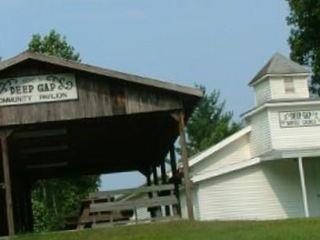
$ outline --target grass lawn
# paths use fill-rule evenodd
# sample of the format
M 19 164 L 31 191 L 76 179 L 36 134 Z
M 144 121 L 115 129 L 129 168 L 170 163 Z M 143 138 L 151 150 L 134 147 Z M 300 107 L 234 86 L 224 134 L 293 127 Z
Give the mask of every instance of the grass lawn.
M 307 240 L 320 239 L 320 219 L 294 219 L 296 220 L 272 221 L 259 222 L 249 221 L 227 222 L 200 222 L 178 221 L 133 226 L 77 231 L 53 233 L 31 234 L 18 236 L 13 238 L 19 240 L 69 240 L 73 239 L 80 240 L 156 240 L 166 240 L 170 239 L 177 240 L 207 240 L 211 239 L 218 240 L 229 240 L 233 239 L 237 240 L 260 239 L 264 240 L 281 239 L 297 240 L 303 239 Z

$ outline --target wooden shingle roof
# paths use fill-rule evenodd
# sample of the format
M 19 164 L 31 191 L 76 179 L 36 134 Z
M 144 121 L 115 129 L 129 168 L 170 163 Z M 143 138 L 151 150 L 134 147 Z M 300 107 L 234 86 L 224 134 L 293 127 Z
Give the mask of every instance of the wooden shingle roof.
M 250 82 L 249 85 L 252 85 L 258 81 L 263 77 L 268 74 L 294 74 L 309 73 L 309 70 L 295 62 L 287 58 L 281 54 L 279 53 L 275 53 L 272 57 L 258 73 Z
M 56 57 L 32 52 L 26 51 L 18 55 L 9 59 L 0 62 L 0 72 L 10 67 L 22 62 L 29 60 L 33 60 L 41 62 L 55 65 L 72 69 L 79 71 L 95 74 L 133 83 L 161 89 L 197 97 L 202 97 L 203 92 L 198 88 L 183 86 L 167 82 L 154 79 L 121 72 L 104 68 L 99 67 L 81 63 Z

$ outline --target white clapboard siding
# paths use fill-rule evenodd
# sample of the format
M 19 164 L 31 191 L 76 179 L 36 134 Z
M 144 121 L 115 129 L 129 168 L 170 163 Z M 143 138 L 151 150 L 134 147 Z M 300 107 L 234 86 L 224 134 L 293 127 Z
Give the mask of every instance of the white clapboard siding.
M 270 83 L 267 78 L 266 80 L 262 81 L 254 86 L 255 96 L 256 104 L 257 106 L 262 104 L 270 100 L 271 100 L 271 92 Z
M 271 97 L 273 99 L 278 99 L 295 98 L 299 99 L 300 98 L 309 98 L 309 91 L 307 77 L 295 76 L 296 77 L 292 77 L 293 81 L 294 88 L 294 92 L 290 93 L 285 93 L 284 78 L 282 77 L 270 77 Z
M 320 163 L 320 159 L 318 158 L 307 158 L 303 160 L 304 169 L 305 173 L 305 180 L 306 184 L 307 196 L 308 203 L 310 216 L 313 217 L 320 216 Z
M 250 132 L 246 133 L 248 134 L 243 135 L 234 141 L 220 149 L 196 164 L 191 166 L 191 176 L 204 174 L 204 173 L 213 171 L 221 168 L 227 166 L 252 158 L 251 157 L 249 138 Z
M 200 182 L 197 185 L 197 197 L 195 197 L 197 206 L 195 211 L 198 220 L 228 220 L 255 219 L 259 220 L 266 219 L 276 219 L 292 217 L 300 217 L 304 216 L 297 162 L 290 160 L 284 160 L 282 161 L 273 161 L 248 168 L 232 173 Z M 185 208 L 185 204 L 181 205 Z M 184 208 L 183 212 L 187 211 Z
M 146 219 L 150 219 L 151 217 L 150 213 L 147 208 L 138 208 L 137 211 L 138 219 L 141 220 Z M 132 217 L 135 219 L 135 216 Z
M 270 131 L 269 120 L 269 115 L 267 110 L 264 110 L 252 116 L 250 123 L 252 130 L 250 140 L 251 151 L 252 157 L 255 157 L 260 155 L 271 150 L 272 150 L 271 141 Z
M 273 149 L 292 149 L 313 148 L 320 147 L 320 126 L 302 127 L 286 128 L 280 127 L 279 118 L 279 113 L 283 111 L 298 111 L 305 110 L 303 111 L 314 110 L 320 110 L 320 105 L 318 106 L 308 106 L 298 107 L 290 106 L 275 108 L 270 109 L 270 128 L 271 132 L 272 144 Z

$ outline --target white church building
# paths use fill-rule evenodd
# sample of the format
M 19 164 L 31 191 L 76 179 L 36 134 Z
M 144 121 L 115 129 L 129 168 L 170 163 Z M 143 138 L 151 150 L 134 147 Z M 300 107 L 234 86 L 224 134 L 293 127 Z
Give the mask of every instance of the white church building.
M 307 69 L 279 54 L 275 54 L 249 84 L 255 92 L 255 107 L 242 115 L 245 125 L 243 129 L 190 159 L 190 173 L 193 186 L 193 199 L 195 218 L 199 220 L 232 220 L 251 219 L 255 220 L 276 219 L 315 216 L 320 216 L 320 100 L 310 98 L 308 85 L 309 73 Z M 185 215 L 186 211 L 183 195 L 182 198 L 182 210 Z

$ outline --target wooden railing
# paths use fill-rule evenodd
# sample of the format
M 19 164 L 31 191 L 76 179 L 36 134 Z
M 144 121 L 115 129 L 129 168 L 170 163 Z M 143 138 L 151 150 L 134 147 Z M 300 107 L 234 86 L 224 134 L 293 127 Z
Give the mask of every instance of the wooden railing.
M 167 185 L 162 185 L 146 186 L 137 188 L 121 189 L 120 190 L 104 191 L 91 193 L 89 196 L 90 199 L 96 199 L 109 197 L 113 197 L 117 195 L 135 194 L 142 193 L 149 193 L 165 191 L 173 191 L 174 189 L 174 185 L 172 184 L 165 184 Z
M 89 208 L 83 210 L 84 214 L 80 219 L 78 228 L 82 228 L 81 225 L 92 222 L 92 228 L 102 224 L 107 225 L 123 224 L 131 222 L 137 223 L 141 220 L 146 221 L 146 218 L 142 219 L 139 219 L 138 214 L 138 209 L 148 209 L 152 211 L 157 211 L 158 213 L 151 217 L 151 214 L 148 219 L 153 221 L 157 218 L 161 219 L 177 217 L 171 209 L 170 215 L 161 212 L 161 209 L 167 208 L 172 209 L 179 203 L 174 193 L 174 184 L 168 184 L 166 185 L 158 185 L 127 189 L 91 193 L 87 200 Z M 131 216 L 129 218 L 127 214 L 131 212 Z M 127 217 L 122 217 L 125 213 Z M 133 215 L 134 220 L 130 219 Z M 122 196 L 119 198 L 116 196 Z

